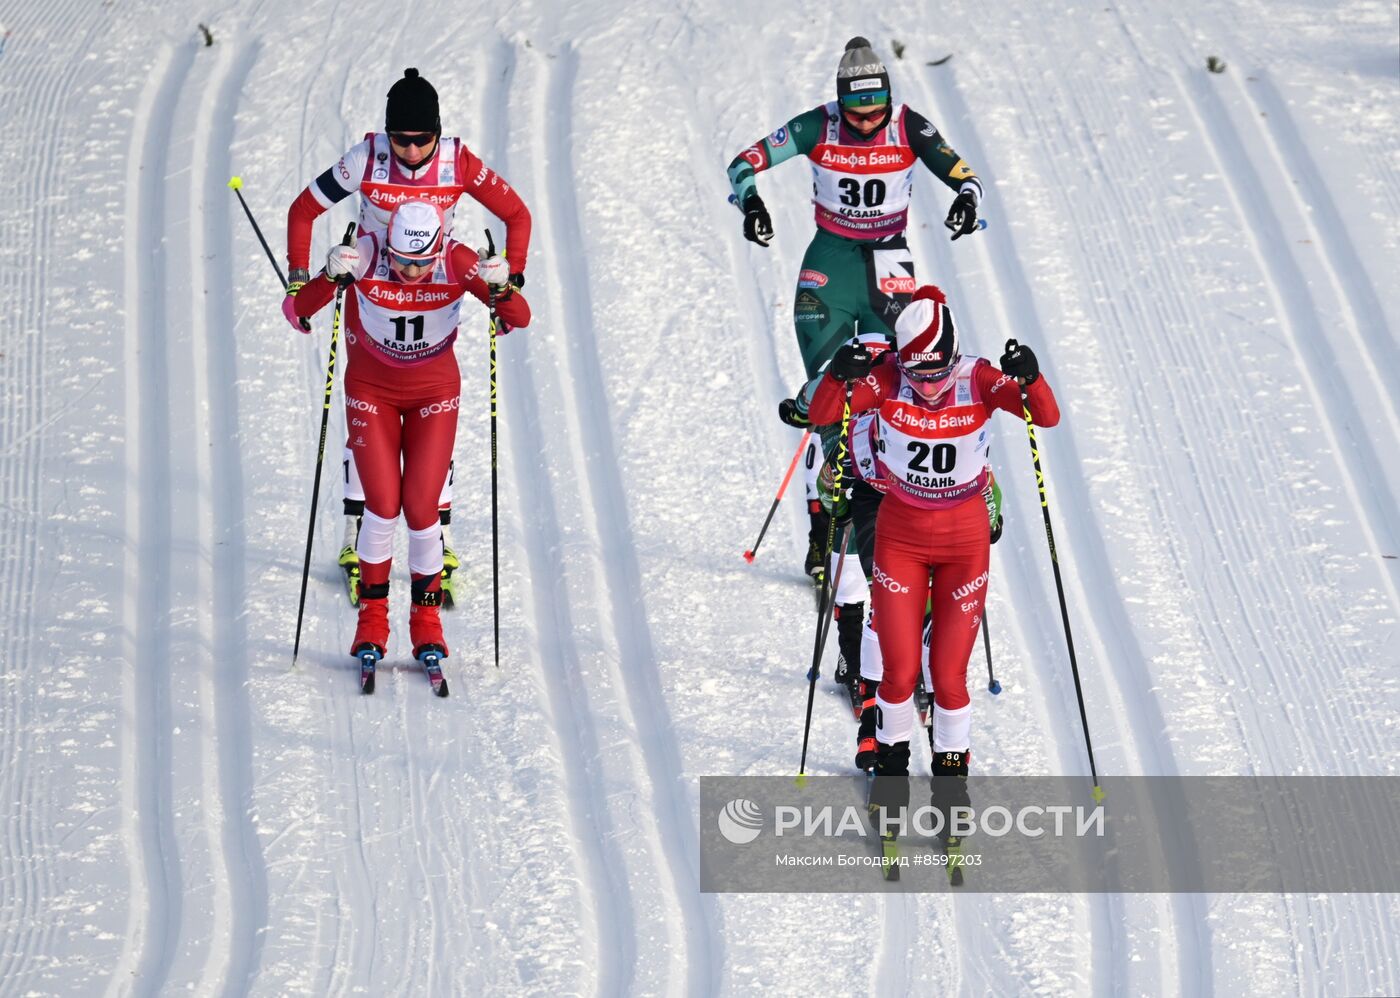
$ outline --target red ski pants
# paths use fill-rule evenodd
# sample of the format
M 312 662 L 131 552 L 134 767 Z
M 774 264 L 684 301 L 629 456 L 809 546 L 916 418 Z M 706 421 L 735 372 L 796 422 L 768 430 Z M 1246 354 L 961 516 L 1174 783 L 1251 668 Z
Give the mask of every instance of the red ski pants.
M 879 696 L 888 703 L 902 703 L 912 697 L 920 665 L 924 611 L 931 605 L 932 629 L 929 665 L 936 705 L 950 711 L 969 705 L 966 678 L 968 660 L 980 626 L 989 566 L 989 531 L 986 505 L 979 495 L 953 508 L 933 510 L 919 509 L 890 494 L 882 503 L 877 517 L 872 588 L 873 607 L 885 669 Z
M 455 442 L 461 379 L 409 389 L 389 389 L 380 384 L 356 378 L 352 365 L 345 378 L 347 436 L 364 489 L 366 509 L 385 520 L 396 520 L 401 510 L 410 530 L 422 530 L 438 523 L 439 497 L 447 476 Z

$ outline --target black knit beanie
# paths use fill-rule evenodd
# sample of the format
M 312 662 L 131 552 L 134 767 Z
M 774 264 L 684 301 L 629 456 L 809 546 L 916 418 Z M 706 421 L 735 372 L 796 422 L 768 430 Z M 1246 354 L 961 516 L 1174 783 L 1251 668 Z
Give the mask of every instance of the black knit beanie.
M 409 68 L 404 71 L 404 76 L 393 85 L 388 93 L 385 122 L 386 131 L 415 133 L 428 132 L 440 134 L 441 130 L 437 92 L 427 80 L 422 78 L 416 68 Z

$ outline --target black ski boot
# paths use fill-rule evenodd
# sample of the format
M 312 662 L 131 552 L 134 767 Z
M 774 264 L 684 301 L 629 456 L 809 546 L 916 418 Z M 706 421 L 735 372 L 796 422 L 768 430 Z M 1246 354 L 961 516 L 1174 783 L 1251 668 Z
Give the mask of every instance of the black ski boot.
M 933 751 L 933 775 L 930 782 L 930 806 L 942 816 L 942 829 L 938 836 L 947 857 L 947 872 L 951 886 L 960 886 L 963 882 L 961 837 L 952 833 L 952 823 L 958 814 L 971 806 L 967 783 L 970 755 L 970 751 L 958 752 L 941 752 Z M 930 747 L 933 748 L 933 734 L 930 728 Z
M 910 755 L 909 741 L 892 744 L 877 743 L 876 758 L 871 781 L 867 808 L 874 833 L 878 838 L 883 859 L 882 874 L 885 880 L 899 880 L 902 861 L 897 847 L 898 827 L 907 820 L 910 797 L 908 770 Z
M 875 699 L 880 683 L 877 681 L 861 678 L 862 708 L 857 738 L 857 750 L 854 762 L 858 769 L 869 772 L 875 764 L 877 753 Z
M 819 590 L 824 583 L 826 571 L 826 553 L 830 530 L 830 515 L 823 509 L 819 500 L 809 501 L 809 546 L 804 565 L 804 571 Z
M 834 678 L 837 684 L 843 687 L 848 694 L 854 717 L 860 719 L 862 711 L 862 699 L 860 689 L 860 655 L 865 603 L 840 604 L 835 610 L 839 654 Z

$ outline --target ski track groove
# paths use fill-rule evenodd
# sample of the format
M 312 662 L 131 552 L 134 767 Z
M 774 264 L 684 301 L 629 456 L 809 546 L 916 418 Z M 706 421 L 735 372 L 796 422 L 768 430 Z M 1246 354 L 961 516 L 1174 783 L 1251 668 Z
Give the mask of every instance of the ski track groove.
M 502 404 L 501 449 L 509 458 L 506 473 L 515 478 L 516 510 L 528 569 L 530 606 L 536 634 L 531 651 L 548 695 L 548 711 L 554 719 L 552 730 L 566 777 L 568 811 L 579 877 L 595 931 L 585 933 L 593 951 L 594 994 L 612 995 L 631 991 L 634 981 L 638 926 L 625 865 L 607 804 L 609 785 L 601 763 L 601 745 L 573 637 L 577 632 L 567 576 L 559 569 L 566 538 L 555 488 L 541 459 L 547 450 L 539 416 L 531 406 L 544 399 L 536 385 L 550 380 L 545 362 L 536 359 L 535 339 L 544 335 L 540 300 L 537 296 L 533 326 L 521 333 L 527 341 L 505 339 L 498 347 L 498 400 Z M 503 91 L 526 98 L 532 88 L 512 85 L 520 66 L 517 45 L 503 41 L 496 46 Z M 517 157 L 508 147 L 503 125 L 497 125 L 496 159 L 506 177 Z M 534 123 L 545 111 L 532 99 L 523 119 Z
M 1377 542 L 1376 529 L 1391 530 L 1386 522 L 1372 522 L 1378 511 L 1363 495 L 1337 441 L 1347 429 L 1365 435 L 1360 413 L 1350 409 L 1336 420 L 1320 395 L 1318 381 L 1327 381 L 1328 394 L 1336 398 L 1339 387 L 1349 400 L 1355 380 L 1336 370 L 1330 379 L 1312 377 L 1314 371 L 1334 371 L 1322 350 L 1331 330 L 1305 282 L 1306 266 L 1285 236 L 1285 222 L 1274 203 L 1264 174 L 1239 140 L 1229 110 L 1207 83 L 1173 76 L 1189 110 L 1205 134 L 1237 213 L 1248 223 L 1248 240 L 1267 282 L 1274 309 L 1294 353 L 1302 359 L 1299 369 L 1323 428 L 1331 437 L 1329 451 L 1337 455 L 1345 484 L 1374 551 Z M 1263 70 L 1254 74 L 1263 96 L 1256 101 L 1242 84 L 1234 84 L 1253 126 L 1261 133 L 1280 180 L 1276 189 L 1287 191 L 1294 209 L 1324 252 L 1329 278 L 1348 314 L 1347 328 L 1353 345 L 1364 354 L 1366 343 L 1377 345 L 1387 356 L 1394 351 L 1371 288 L 1340 217 L 1284 103 Z M 1343 723 L 1346 710 L 1334 694 L 1350 663 L 1330 644 L 1301 672 L 1269 669 L 1275 687 L 1327 712 L 1326 727 L 1335 733 L 1334 751 L 1324 760 L 1308 745 L 1308 767 L 1315 772 L 1355 767 L 1355 760 L 1385 758 L 1374 731 Z M 1338 986 L 1337 978 L 1328 976 L 1330 940 L 1338 934 L 1339 912 L 1307 895 L 1287 895 L 1282 899 L 1295 941 L 1308 926 L 1306 940 L 1293 947 L 1299 992 L 1311 976 L 1316 986 Z M 1341 986 L 1348 991 L 1373 988 L 1377 980 L 1395 980 L 1393 960 L 1375 927 L 1385 922 L 1380 895 L 1340 899 L 1344 908 L 1359 913 L 1350 922 L 1348 950 L 1363 955 L 1357 981 L 1346 961 Z M 1394 609 L 1400 609 L 1392 574 L 1383 563 L 1378 568 Z M 1326 633 L 1326 624 L 1312 605 L 1304 606 L 1313 622 L 1312 634 Z M 1376 469 L 1373 454 L 1357 457 L 1364 469 Z M 1380 443 L 1388 453 L 1395 450 L 1394 430 L 1391 439 Z M 1268 758 L 1288 758 L 1272 747 Z M 1264 741 L 1272 743 L 1272 732 L 1264 726 Z M 1358 449 L 1368 451 L 1371 445 L 1358 440 Z M 1338 276 L 1355 267 L 1347 280 Z M 1289 181 L 1298 177 L 1302 191 Z M 1324 216 L 1315 222 L 1312 209 Z M 1355 939 L 1358 927 L 1366 937 Z M 1305 947 L 1311 960 L 1303 963 Z M 1384 410 L 1393 419 L 1393 406 Z
M 214 937 L 222 943 L 212 949 L 201 980 L 202 991 L 246 994 L 256 977 L 261 949 L 260 929 L 268 923 L 267 865 L 251 817 L 254 795 L 251 707 L 248 687 L 251 658 L 244 621 L 246 540 L 245 535 L 236 347 L 233 332 L 234 299 L 221 265 L 232 253 L 231 197 L 222 190 L 224 178 L 232 172 L 229 157 L 239 96 L 260 47 L 236 37 L 225 42 L 205 92 L 213 94 L 212 102 L 201 104 L 195 137 L 190 195 L 191 260 L 203 261 L 201 286 L 192 315 L 195 405 L 200 431 L 195 462 L 199 470 L 201 554 L 197 597 L 206 659 L 201 692 L 204 720 L 205 787 L 216 790 L 217 808 L 206 808 L 209 842 L 218 867 Z
M 46 285 L 43 268 L 6 267 L 1 300 L 14 303 L 16 315 L 4 315 L 5 337 L 0 342 L 0 384 L 18 387 L 0 406 L 0 562 L 8 582 L 1 598 L 5 620 L 17 622 L 6 638 L 14 668 L 0 675 L 0 730 L 3 734 L 3 759 L 18 760 L 36 755 L 27 719 L 28 708 L 43 713 L 32 697 L 47 685 L 32 674 L 31 661 L 45 667 L 37 647 L 34 608 L 38 591 L 42 524 L 39 513 L 46 449 L 43 434 L 47 388 L 46 338 L 41 335 L 47 323 Z M 49 951 L 58 919 L 40 914 L 44 901 L 58 896 L 51 860 L 56 851 L 52 833 L 52 786 L 47 766 L 3 767 L 0 784 L 7 806 L 16 810 L 4 818 L 7 847 L 0 859 L 0 923 L 12 927 L 0 941 L 0 979 L 18 988 L 41 953 Z M 67 132 L 65 110 L 84 67 L 82 59 L 63 59 L 61 72 L 49 74 L 53 59 L 35 58 L 33 71 L 19 70 L 14 89 L 27 93 L 37 82 L 37 90 L 7 123 L 22 129 L 25 114 L 44 135 L 36 140 L 47 150 L 60 151 Z M 29 207 L 32 235 L 19 217 L 4 227 L 5 247 L 30 246 L 34 253 L 47 254 L 58 209 L 52 192 L 57 171 L 25 170 L 10 203 Z M 90 25 L 74 48 L 87 52 L 101 18 Z M 17 45 L 10 53 L 11 65 L 26 66 L 26 48 Z M 78 39 L 77 24 L 71 24 L 64 37 Z M 10 27 L 24 33 L 29 25 L 21 20 Z M 30 345 L 22 340 L 32 330 L 35 335 Z
M 631 533 L 627 496 L 613 455 L 617 455 L 606 383 L 598 359 L 598 336 L 593 315 L 586 262 L 563 266 L 572 257 L 560 246 L 585 246 L 576 189 L 563 178 L 573 179 L 573 97 L 578 68 L 578 49 L 569 49 L 557 61 L 549 89 L 554 96 L 549 105 L 568 127 L 546 131 L 556 142 L 550 157 L 557 164 L 570 164 L 568 171 L 551 171 L 547 211 L 560 240 L 553 242 L 552 264 L 571 304 L 570 332 L 574 377 L 570 385 L 578 426 L 583 427 L 589 503 L 594 521 L 603 588 L 616 642 L 616 684 L 624 690 L 651 791 L 652 846 L 666 864 L 657 881 L 666 884 L 669 930 L 678 928 L 686 951 L 686 994 L 709 995 L 719 991 L 713 964 L 722 957 L 722 945 L 700 893 L 699 871 L 691 860 L 700 852 L 679 746 L 672 732 L 671 715 L 657 671 L 658 664 L 645 609 L 636 541 Z
M 427 925 L 417 923 L 422 907 L 416 910 L 410 926 L 405 919 L 409 937 L 408 966 L 422 969 L 429 994 L 447 993 L 437 978 L 439 969 L 438 954 L 446 952 L 443 939 L 443 901 L 433 889 L 432 856 L 446 856 L 441 844 L 437 824 L 427 814 L 420 759 L 425 738 L 415 742 L 414 733 L 430 726 L 433 722 L 422 717 L 423 711 L 446 705 L 426 702 L 413 691 L 427 685 L 426 673 L 411 666 L 408 671 L 419 675 L 395 676 L 395 698 L 406 769 L 402 792 L 408 800 L 400 812 L 408 815 L 411 825 L 408 835 L 417 877 L 421 884 L 422 898 L 414 897 L 410 900 L 426 902 Z M 424 983 L 415 974 L 405 975 L 401 981 L 401 994 L 410 994 Z M 430 943 L 425 955 L 420 951 L 425 943 Z
M 1064 638 L 1044 622 L 1034 635 L 1027 633 L 1020 614 L 999 613 L 998 636 L 1008 626 L 1013 633 L 1017 661 L 1030 664 L 1043 680 L 1033 685 L 1061 773 L 1076 771 L 1083 757 L 1077 714 L 1069 715 L 1054 700 L 1063 695 L 1063 677 L 1036 648 L 1059 648 Z M 1121 954 L 1128 950 L 1123 918 L 1115 917 L 1113 897 L 1091 893 L 1072 900 L 1090 929 L 1084 956 L 1074 961 L 1077 966 L 1092 968 L 1087 982 L 1094 994 L 1109 994 L 1113 987 L 1110 969 L 1116 961 L 1095 961 L 1090 957 L 1100 943 L 1106 943 L 1112 953 Z M 916 272 L 949 291 L 952 302 L 968 301 L 955 257 L 957 246 L 944 236 L 946 228 L 931 221 L 929 228 L 910 226 L 910 245 L 924 248 L 916 261 Z M 926 72 L 909 72 L 928 108 L 927 116 L 956 149 L 977 143 L 978 155 L 968 161 L 989 171 L 992 165 L 984 159 L 965 104 L 958 100 L 959 115 L 949 117 L 947 103 L 929 82 Z M 1003 547 L 1001 558 L 994 558 L 994 574 L 1007 574 L 1006 587 L 1014 593 L 1004 602 L 1006 607 L 1038 603 L 1045 591 L 1037 577 L 1040 570 L 1029 568 L 1025 559 Z M 974 980 L 992 990 L 1001 979 L 994 968 L 1005 964 L 1004 954 L 986 952 L 985 934 L 978 931 L 966 946 L 959 962 L 965 988 Z M 999 480 L 1016 477 L 1022 424 L 1017 420 L 1002 419 L 995 438 L 1006 454 Z M 979 926 L 994 924 L 999 899 L 996 895 L 963 894 L 952 911 L 971 909 Z M 987 330 L 972 350 L 996 363 L 1003 338 L 1022 335 L 1020 330 L 1006 320 L 998 324 L 1001 337 Z M 932 196 L 951 192 L 924 171 L 918 177 L 926 213 L 936 221 L 940 202 Z M 1034 507 L 1022 503 L 1019 515 L 1034 519 Z M 973 668 L 969 665 L 969 686 L 974 690 L 982 684 L 972 682 Z M 974 661 L 982 653 L 980 643 L 972 649 Z M 964 267 L 972 266 L 964 250 Z M 994 196 L 987 199 L 996 211 Z M 985 230 L 972 238 L 985 238 Z M 1031 531 L 1040 534 L 1038 523 Z M 921 259 L 928 269 L 919 269 Z
M 1152 684 L 1134 668 L 1114 667 L 1108 663 L 1137 663 L 1145 660 L 1130 620 L 1123 609 L 1116 578 L 1093 514 L 1066 517 L 1063 510 L 1092 511 L 1078 445 L 1071 426 L 1065 426 L 1050 439 L 1041 439 L 1042 461 L 1049 465 L 1046 472 L 1052 515 L 1059 509 L 1062 535 L 1059 550 L 1075 552 L 1072 564 L 1063 572 L 1067 598 L 1071 608 L 1097 607 L 1098 613 L 1071 613 L 1072 623 L 1079 624 L 1083 651 L 1085 624 L 1096 655 L 1084 656 L 1087 664 L 1106 663 L 1100 673 L 1088 672 L 1086 699 L 1092 705 L 1095 684 L 1109 694 L 1116 708 L 1111 712 L 1090 713 L 1099 729 L 1101 755 L 1105 730 L 1115 733 L 1120 744 L 1132 747 L 1144 774 L 1179 773 L 1166 732 L 1165 721 Z M 992 266 L 992 280 L 999 290 L 997 306 L 1005 315 L 1005 328 L 1022 334 L 1043 332 L 1027 272 L 1021 262 L 1007 225 L 986 229 L 982 246 Z M 1203 897 L 1174 895 L 1167 900 L 1175 944 L 1176 981 L 1183 990 L 1208 994 L 1212 991 L 1211 952 Z M 968 130 L 959 137 L 960 150 L 971 162 L 991 164 L 956 81 L 956 70 L 948 67 L 932 84 L 941 119 L 968 122 Z M 1164 861 L 1188 873 L 1198 864 L 1193 843 L 1180 836 L 1166 844 Z M 1078 729 L 1077 709 L 1068 701 L 1063 715 Z M 1053 357 L 1042 364 L 1055 384 Z M 1086 593 L 1111 594 L 1108 599 L 1088 600 Z M 1067 666 L 1057 648 L 1053 658 Z
M 194 60 L 192 45 L 163 45 L 137 108 L 128 160 L 125 283 L 125 460 L 129 485 L 126 507 L 127 558 L 123 577 L 124 663 L 123 792 L 129 861 L 132 869 L 129 931 L 111 983 L 119 991 L 156 994 L 168 982 L 181 919 L 183 880 L 172 812 L 170 559 L 172 502 L 168 428 L 169 376 L 165 351 L 167 259 L 163 241 L 167 212 L 165 185 L 173 115 Z
M 1272 305 L 1294 354 L 1300 358 L 1299 372 L 1328 443 L 1328 452 L 1337 455 L 1342 482 L 1353 505 L 1361 512 L 1360 523 L 1372 550 L 1392 552 L 1400 549 L 1394 522 L 1400 504 L 1376 469 L 1383 467 L 1380 454 L 1366 435 L 1361 414 L 1326 345 L 1330 339 L 1303 269 L 1290 250 L 1282 224 L 1271 203 L 1263 179 L 1231 124 L 1231 116 L 1213 90 L 1201 81 L 1175 76 L 1178 91 L 1204 135 L 1213 158 L 1222 167 L 1222 176 L 1236 211 L 1248 224 L 1244 231 L 1265 276 Z M 1381 573 L 1393 607 L 1400 613 L 1400 598 L 1390 572 Z
M 567 308 L 572 377 L 564 383 L 580 433 L 573 453 L 575 465 L 584 464 L 583 500 L 592 521 L 596 547 L 592 554 L 593 570 L 603 596 L 598 609 L 610 619 L 613 645 L 605 655 L 625 718 L 626 729 L 642 758 L 646 783 L 636 780 L 640 797 L 654 804 L 648 815 L 640 817 L 650 859 L 660 867 L 654 881 L 660 889 L 668 936 L 678 930 L 682 939 L 673 941 L 668 987 L 675 991 L 682 976 L 688 994 L 707 995 L 717 992 L 713 963 L 723 952 L 699 892 L 698 871 L 691 861 L 699 849 L 679 748 L 670 729 L 669 711 L 656 671 L 656 657 L 645 612 L 637 553 L 630 527 L 626 494 L 612 456 L 616 455 L 607 390 L 598 358 L 599 338 L 594 322 L 586 262 L 577 262 L 570 250 L 585 246 L 572 167 L 573 105 L 579 53 L 571 47 L 557 55 L 544 92 L 559 127 L 545 129 L 550 170 L 538 189 L 544 194 L 551 268 Z
M 1146 301 L 1131 276 L 1114 278 L 1106 273 L 1097 254 L 1087 248 L 1085 237 L 1076 233 L 1082 257 L 1087 260 L 1097 287 L 1123 289 L 1117 293 L 1127 307 L 1120 310 L 1112 298 L 1097 325 L 1101 328 L 1132 328 L 1134 316 L 1161 313 L 1163 326 L 1185 331 L 1187 337 L 1211 326 L 1203 316 L 1172 295 L 1167 289 L 1199 285 L 1198 274 L 1170 273 L 1167 280 L 1155 282 L 1155 292 Z M 1216 546 L 1238 544 L 1238 532 L 1229 528 L 1240 516 L 1227 490 L 1219 498 L 1226 506 L 1224 518 L 1218 517 L 1203 483 L 1230 481 L 1227 469 L 1210 467 L 1219 456 L 1206 447 L 1203 468 L 1197 449 L 1188 449 L 1185 457 L 1193 472 L 1177 477 L 1192 482 L 1213 530 L 1202 535 L 1215 538 Z M 1142 348 L 1151 356 L 1144 359 L 1134 356 L 1135 337 L 1107 338 L 1104 346 L 1118 357 L 1117 370 L 1170 369 L 1176 360 L 1156 349 L 1151 337 L 1142 341 Z M 1143 428 L 1158 453 L 1167 453 L 1165 443 L 1177 448 L 1180 437 L 1189 437 L 1188 427 L 1181 426 L 1181 433 L 1168 439 L 1157 428 L 1159 422 L 1144 410 L 1136 392 L 1130 403 L 1137 416 L 1135 424 Z M 1114 171 L 1098 160 L 1098 146 L 1083 137 L 1083 128 L 1076 129 L 1087 162 L 1093 162 L 1110 182 L 1099 187 L 1130 218 L 1124 194 L 1112 180 Z M 1089 199 L 1085 224 L 1075 232 L 1094 232 L 1099 239 L 1112 238 L 1112 212 L 1104 218 L 1097 199 Z M 1270 593 L 1261 592 L 1252 597 L 1241 597 L 1237 577 L 1232 573 L 1226 578 L 1233 583 L 1241 619 L 1252 620 L 1254 607 L 1268 605 Z M 1252 439 L 1253 426 L 1233 412 L 1224 412 L 1225 419 L 1241 439 Z M 1163 507 L 1163 495 L 1170 489 L 1146 489 L 1159 522 L 1169 522 L 1169 511 Z M 1168 378 L 1162 382 L 1173 403 L 1167 408 L 1174 413 L 1190 412 L 1190 400 L 1180 398 Z M 1175 539 L 1166 538 L 1174 569 L 1185 578 L 1187 561 Z M 1226 619 L 1228 615 L 1215 605 L 1215 596 L 1208 589 L 1200 595 L 1211 605 L 1197 620 Z M 1177 256 L 1163 245 L 1153 257 L 1171 271 L 1181 271 Z M 1227 554 L 1223 549 L 1217 557 L 1222 564 L 1249 564 L 1250 554 L 1243 549 Z M 1275 449 L 1260 440 L 1251 451 L 1276 460 Z M 1169 224 L 1178 246 L 1186 241 L 1184 232 Z M 1256 588 L 1260 580 L 1258 573 L 1246 573 L 1246 584 Z M 1203 341 L 1199 347 L 1202 356 L 1211 356 L 1212 345 Z M 1202 647 L 1210 645 L 1209 636 L 1197 625 Z M 1312 607 L 1300 607 L 1292 618 L 1301 620 Z M 1239 660 L 1244 656 L 1232 648 L 1225 660 Z M 1243 743 L 1243 730 L 1237 715 L 1233 726 Z M 1089 114 L 1081 112 L 1080 118 L 1087 123 Z M 1147 156 L 1147 151 L 1139 147 L 1137 153 Z
M 1385 491 L 1368 472 L 1357 473 L 1356 462 L 1369 466 L 1379 455 L 1362 435 L 1360 418 L 1346 384 L 1321 352 L 1328 335 L 1300 267 L 1288 250 L 1280 219 L 1271 206 L 1262 179 L 1238 141 L 1228 113 L 1211 90 L 1175 78 L 1184 101 L 1205 137 L 1236 210 L 1252 226 L 1247 235 L 1265 280 L 1273 307 L 1294 354 L 1300 358 L 1299 373 L 1318 415 L 1318 427 L 1328 436 L 1329 452 L 1337 456 L 1343 487 L 1355 508 L 1372 550 L 1384 550 L 1375 529 L 1388 529 L 1374 497 Z M 1358 754 L 1380 759 L 1384 750 L 1372 731 L 1336 724 L 1345 712 L 1329 693 L 1348 669 L 1346 657 L 1329 642 L 1314 649 L 1318 657 L 1300 674 L 1282 661 L 1277 669 L 1270 665 L 1270 676 L 1278 690 L 1302 692 L 1317 709 L 1332 715 L 1328 720 L 1344 744 L 1359 737 Z M 1319 608 L 1299 594 L 1288 593 L 1291 610 L 1283 621 L 1300 629 L 1301 648 L 1312 644 L 1307 635 L 1327 632 L 1328 624 Z M 1400 603 L 1389 572 L 1382 566 L 1378 572 L 1396 613 L 1400 613 Z M 1309 745 L 1309 763 L 1333 769 L 1345 755 L 1324 762 Z M 1341 443 L 1346 438 L 1354 439 L 1359 457 Z M 1358 480 L 1364 473 L 1370 489 L 1360 489 Z M 1323 392 L 1341 414 L 1334 415 Z M 1286 758 L 1287 754 L 1272 753 L 1270 758 Z
M 353 706 L 334 694 L 321 696 L 325 729 L 336 729 L 340 744 L 350 747 L 348 754 L 329 749 L 330 768 L 339 792 L 331 798 L 338 813 L 329 814 L 329 827 L 342 829 L 345 845 L 342 851 L 350 862 L 335 865 L 338 910 L 334 925 L 334 949 L 326 965 L 327 985 L 323 993 L 343 993 L 368 986 L 381 944 L 378 935 L 380 920 L 379 905 L 365 850 L 365 813 L 363 767 L 365 756 L 357 738 Z M 352 901 L 348 913 L 339 901 L 347 897 Z M 387 669 L 385 678 L 392 679 L 392 673 Z
M 1295 209 L 1310 231 L 1313 244 L 1321 248 L 1320 258 L 1347 317 L 1348 343 L 1336 344 L 1335 358 L 1359 357 L 1366 375 L 1361 385 L 1355 375 L 1346 378 L 1357 396 L 1382 409 L 1389 434 L 1378 442 L 1377 452 L 1393 452 L 1400 441 L 1400 418 L 1397 414 L 1396 392 L 1380 373 L 1400 371 L 1400 349 L 1387 325 L 1379 298 L 1326 183 L 1269 71 L 1260 67 L 1252 75 L 1253 87 L 1245 87 L 1237 73 L 1230 78 L 1240 98 L 1257 113 L 1251 115 L 1266 140 L 1260 147 L 1270 149 L 1278 174 L 1292 182 L 1280 185 L 1291 193 Z M 1400 612 L 1393 571 L 1381 563 L 1381 571 L 1388 581 L 1393 610 Z M 1392 544 L 1396 542 L 1397 528 L 1393 514 L 1385 529 Z M 1393 486 L 1386 494 L 1391 512 L 1398 506 Z M 1319 315 L 1319 326 L 1325 333 L 1334 327 Z M 1384 550 L 1396 554 L 1394 546 Z
M 1291 591 L 1278 593 L 1253 573 L 1247 571 L 1243 589 L 1237 572 L 1228 572 L 1233 604 L 1221 604 L 1207 591 L 1203 596 L 1208 602 L 1209 615 L 1202 619 L 1223 619 L 1222 608 L 1233 608 L 1249 623 L 1254 646 L 1266 647 L 1269 634 L 1255 608 L 1289 603 L 1279 615 L 1292 630 L 1283 643 L 1290 647 L 1306 647 L 1312 635 L 1325 632 L 1327 624 L 1314 602 Z M 1250 552 L 1230 525 L 1241 521 L 1244 511 L 1229 490 L 1214 494 L 1202 485 L 1208 481 L 1227 481 L 1233 467 L 1210 448 L 1201 457 L 1190 447 L 1183 457 L 1193 468 L 1189 477 L 1196 486 L 1203 511 L 1214 529 L 1218 557 L 1224 565 L 1249 564 Z M 1200 352 L 1209 349 L 1209 339 L 1194 331 L 1209 325 L 1209 317 L 1183 300 L 1166 293 L 1165 288 L 1200 285 L 1202 274 L 1184 267 L 1164 244 L 1155 255 L 1170 272 L 1167 280 L 1158 282 L 1154 297 L 1166 300 L 1164 305 L 1143 297 L 1142 292 L 1132 287 L 1121 293 L 1131 306 L 1120 319 L 1116 306 L 1110 305 L 1113 325 L 1131 325 L 1132 314 L 1159 311 L 1162 322 L 1197 338 Z M 1247 440 L 1250 452 L 1266 465 L 1265 480 L 1284 480 L 1288 474 L 1269 438 L 1270 433 L 1236 413 L 1225 412 L 1230 437 Z M 1168 367 L 1171 358 L 1149 338 L 1142 348 L 1150 355 L 1144 365 L 1135 355 L 1128 341 L 1119 364 L 1124 369 Z M 1318 683 L 1311 669 L 1301 675 L 1313 702 L 1328 700 L 1326 693 L 1350 665 L 1339 661 L 1334 675 Z M 1286 688 L 1297 679 L 1288 669 L 1279 670 L 1268 658 L 1264 664 L 1275 687 Z M 1312 541 L 1297 525 L 1298 515 L 1288 517 L 1287 537 L 1297 549 Z M 1168 214 L 1163 223 L 1176 246 L 1185 243 L 1190 235 Z M 1168 437 L 1158 431 L 1157 422 L 1144 416 L 1139 420 L 1161 450 Z M 1191 401 L 1166 383 L 1174 412 L 1186 412 Z M 1275 745 L 1272 732 L 1266 726 L 1264 736 L 1272 747 L 1269 758 L 1287 758 L 1294 749 Z M 1098 269 L 1094 272 L 1104 287 L 1127 284 Z M 1126 214 L 1127 201 L 1116 185 L 1106 185 Z M 1185 557 L 1170 539 L 1176 567 L 1184 573 Z M 1140 60 L 1149 63 L 1130 31 L 1124 30 Z M 1250 737 L 1238 717 L 1234 725 L 1244 745 Z M 1316 652 L 1322 658 L 1338 656 L 1330 645 Z M 1245 657 L 1232 643 L 1228 659 L 1238 661 Z M 1292 724 L 1282 713 L 1276 719 L 1279 728 L 1286 729 Z M 1309 766 L 1323 764 L 1309 745 Z M 1159 516 L 1167 515 L 1159 496 L 1153 493 Z M 1102 234 L 1107 231 L 1107 223 L 1087 227 Z M 1187 437 L 1187 424 L 1178 423 L 1181 437 Z M 1377 753 L 1381 747 L 1372 743 L 1367 749 Z M 1110 179 L 1113 171 L 1104 166 L 1103 173 Z M 1202 642 L 1209 643 L 1209 637 L 1202 633 Z M 1288 496 L 1283 499 L 1296 507 Z M 1225 504 L 1217 511 L 1216 502 Z

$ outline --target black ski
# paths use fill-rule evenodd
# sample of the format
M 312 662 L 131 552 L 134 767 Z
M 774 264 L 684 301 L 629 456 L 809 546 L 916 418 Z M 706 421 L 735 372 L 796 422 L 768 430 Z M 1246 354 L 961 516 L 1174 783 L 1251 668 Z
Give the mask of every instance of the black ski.
M 432 644 L 418 651 L 418 660 L 422 663 L 435 695 L 439 697 L 447 697 L 450 691 L 441 666 L 442 657 L 441 650 Z
M 360 663 L 360 685 L 361 693 L 366 695 L 374 693 L 377 662 L 381 657 L 379 652 L 371 648 L 366 648 L 358 653 L 357 657 Z

